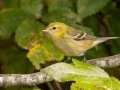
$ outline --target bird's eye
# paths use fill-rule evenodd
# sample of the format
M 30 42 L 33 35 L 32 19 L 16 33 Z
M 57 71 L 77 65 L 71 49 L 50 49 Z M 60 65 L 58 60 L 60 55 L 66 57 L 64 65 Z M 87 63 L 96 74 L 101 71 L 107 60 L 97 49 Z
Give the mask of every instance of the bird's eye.
M 54 30 L 57 28 L 55 27 L 51 28 Z

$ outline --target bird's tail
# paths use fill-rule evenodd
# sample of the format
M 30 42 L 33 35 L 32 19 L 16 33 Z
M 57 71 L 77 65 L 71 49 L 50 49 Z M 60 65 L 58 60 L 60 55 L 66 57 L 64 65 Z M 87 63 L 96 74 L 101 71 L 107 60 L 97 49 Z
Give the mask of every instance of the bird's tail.
M 99 37 L 101 38 L 97 38 L 94 43 L 93 46 L 97 46 L 96 45 L 106 41 L 112 39 L 116 39 L 120 38 L 120 37 Z

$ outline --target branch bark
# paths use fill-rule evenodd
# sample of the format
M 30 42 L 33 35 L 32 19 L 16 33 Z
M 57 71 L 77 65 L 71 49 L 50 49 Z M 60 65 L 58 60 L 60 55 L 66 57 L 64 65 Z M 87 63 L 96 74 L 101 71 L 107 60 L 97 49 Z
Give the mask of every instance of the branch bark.
M 52 80 L 52 78 L 45 73 L 41 72 L 36 72 L 38 73 L 26 74 L 0 74 L 0 88 L 2 86 L 6 86 L 4 87 L 9 86 L 24 85 L 33 86 L 35 85 L 44 83 Z
M 22 85 L 26 85 L 31 86 L 44 83 L 50 81 L 51 81 L 54 79 L 45 73 L 46 72 L 40 71 L 40 72 L 29 74 L 0 74 L 0 87 L 3 86 L 11 86 Z M 110 67 L 115 67 L 120 65 L 120 54 L 118 54 L 116 55 L 102 58 L 92 59 L 85 62 L 91 64 L 92 64 L 97 66 L 105 68 Z
M 115 55 L 107 57 L 100 58 L 88 60 L 87 59 L 86 63 L 91 64 L 104 68 L 109 68 L 116 67 L 120 65 L 120 54 L 116 54 L 118 55 Z

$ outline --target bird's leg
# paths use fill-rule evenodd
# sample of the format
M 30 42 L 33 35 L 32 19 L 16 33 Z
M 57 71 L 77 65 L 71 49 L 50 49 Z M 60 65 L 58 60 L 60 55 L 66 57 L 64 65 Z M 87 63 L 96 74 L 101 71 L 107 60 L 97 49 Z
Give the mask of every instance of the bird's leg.
M 71 62 L 72 61 L 72 57 L 68 56 L 64 56 L 63 61 L 64 62 Z
M 81 61 L 86 62 L 86 58 L 84 54 L 83 56 L 64 56 L 63 62 L 71 63 L 73 58 Z
M 85 62 L 86 62 L 86 58 L 84 54 L 83 56 L 75 56 L 71 57 L 74 58 L 80 61 Z
M 83 57 L 83 62 L 86 62 L 87 59 L 86 59 L 85 55 L 81 57 Z

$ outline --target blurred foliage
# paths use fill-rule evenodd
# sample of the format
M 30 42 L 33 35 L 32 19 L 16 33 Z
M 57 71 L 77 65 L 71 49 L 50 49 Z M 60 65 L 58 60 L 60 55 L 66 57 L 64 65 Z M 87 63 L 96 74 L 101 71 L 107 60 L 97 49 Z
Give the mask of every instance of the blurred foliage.
M 91 0 L 93 1 L 87 0 L 77 0 L 77 6 L 76 4 L 77 8 L 77 11 L 81 19 L 82 17 L 82 19 L 93 14 L 97 12 L 107 4 L 110 0 Z
M 25 12 L 18 9 L 3 9 L 0 13 L 0 39 L 9 39 L 13 33 L 17 28 L 22 21 L 27 17 L 29 17 L 29 14 Z
M 53 44 L 41 31 L 41 30 L 45 28 L 48 23 L 56 21 L 61 22 L 63 22 L 76 28 L 98 36 L 120 36 L 120 13 L 119 0 L 64 0 L 0 0 L 0 72 L 3 73 L 31 73 L 35 71 L 35 69 L 39 69 L 43 66 L 41 65 L 46 66 L 52 63 L 58 62 L 62 61 L 64 57 L 63 53 L 58 50 Z M 115 78 L 111 78 L 107 81 L 103 79 L 104 80 L 98 81 L 101 79 L 97 78 L 93 79 L 86 77 L 82 78 L 76 78 L 76 82 L 71 85 L 71 90 L 78 90 L 82 88 L 82 89 L 87 90 L 110 90 L 107 88 L 103 88 L 103 86 L 109 87 L 110 82 L 114 86 L 110 86 L 112 87 L 113 90 L 118 90 L 119 84 L 118 85 L 119 81 L 118 82 Z M 120 52 L 120 39 L 116 39 L 118 40 L 112 40 L 105 43 L 97 46 L 86 53 L 85 57 L 89 59 L 94 58 L 106 56 L 115 54 Z M 34 87 L 15 87 L 11 88 L 2 88 L 2 90 L 8 89 L 9 90 L 39 90 L 38 88 Z M 88 70 L 91 68 L 86 68 L 90 66 L 88 65 L 82 64 L 76 61 L 76 65 L 82 69 L 85 68 Z M 96 88 L 93 86 L 101 84 L 100 85 L 101 89 Z M 92 69 L 91 71 L 88 75 L 92 73 Z M 117 70 L 115 74 L 119 73 Z M 88 81 L 87 83 L 82 81 Z M 89 83 L 93 81 L 93 84 Z M 99 70 L 100 69 L 96 69 L 96 71 Z M 83 70 L 84 72 L 87 70 Z M 89 86 L 90 89 L 88 89 Z M 78 66 L 81 65 L 83 66 Z M 97 81 L 99 82 L 94 82 Z

